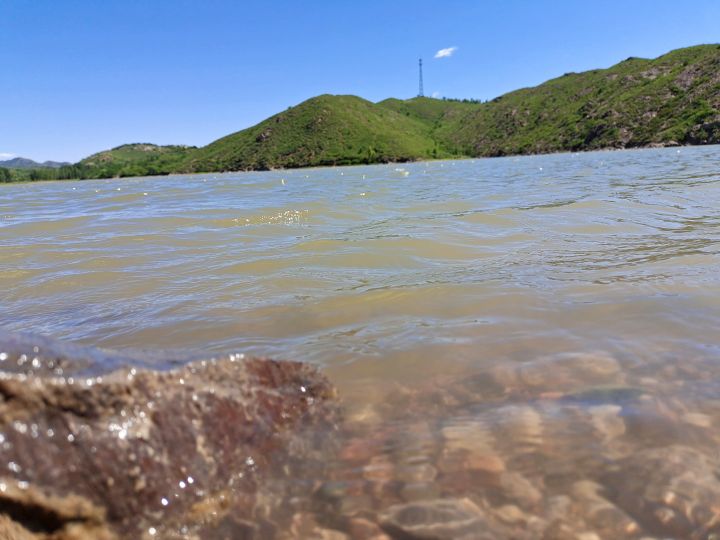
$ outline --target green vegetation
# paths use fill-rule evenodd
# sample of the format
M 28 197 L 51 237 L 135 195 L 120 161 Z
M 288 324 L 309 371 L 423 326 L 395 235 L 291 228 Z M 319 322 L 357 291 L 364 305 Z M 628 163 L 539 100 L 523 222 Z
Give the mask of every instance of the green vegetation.
M 190 172 L 249 170 L 404 161 L 461 156 L 490 156 L 631 147 L 720 143 L 720 45 L 702 45 L 673 51 L 654 60 L 630 58 L 608 69 L 566 74 L 535 87 L 518 90 L 489 101 L 419 98 L 406 100 L 388 99 L 375 104 L 358 97 L 323 95 L 308 100 L 252 127 L 226 136 L 202 148 L 141 144 L 124 145 L 89 157 L 76 164 L 52 169 L 12 169 L 9 174 L 0 169 L 0 182 L 18 180 L 119 177 Z
M 420 156 L 420 158 L 430 157 L 435 158 L 442 157 L 446 154 L 457 156 L 468 155 L 454 141 L 441 134 L 444 126 L 458 123 L 469 114 L 477 110 L 478 102 L 454 100 L 443 100 L 424 97 L 419 97 L 408 100 L 401 100 L 392 98 L 382 101 L 378 105 L 395 111 L 408 117 L 421 121 L 428 126 L 429 134 L 435 145 L 431 156 Z
M 196 147 L 176 145 L 161 146 L 145 143 L 137 143 L 123 145 L 112 149 L 94 154 L 84 159 L 78 164 L 88 170 L 94 178 L 102 177 L 106 178 L 115 177 L 154 175 L 164 175 L 177 171 L 181 164 Z
M 630 58 L 608 69 L 564 75 L 536 87 L 512 92 L 480 106 L 460 121 L 445 123 L 436 136 L 453 142 L 462 153 L 474 156 L 490 156 L 615 148 L 688 144 L 706 144 L 720 142 L 720 45 L 704 45 L 674 51 L 654 60 Z
M 251 128 L 232 134 L 195 151 L 186 163 L 185 171 L 214 171 L 283 168 L 326 165 L 342 165 L 410 160 L 433 157 L 450 157 L 450 153 L 438 148 L 431 134 L 432 127 L 416 116 L 405 115 L 354 96 L 339 96 L 323 95 L 311 99 L 272 117 Z
M 86 179 L 137 176 L 164 175 L 178 171 L 181 164 L 196 147 L 180 146 L 161 146 L 144 143 L 137 143 L 124 145 L 92 155 L 75 164 L 53 168 L 11 169 L 9 179 L 0 172 L 0 182 L 17 181 Z

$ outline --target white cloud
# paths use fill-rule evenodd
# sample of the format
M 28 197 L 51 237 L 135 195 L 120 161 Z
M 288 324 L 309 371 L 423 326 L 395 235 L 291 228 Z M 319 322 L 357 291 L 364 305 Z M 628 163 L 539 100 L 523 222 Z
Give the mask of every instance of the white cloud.
M 454 46 L 452 47 L 446 48 L 438 50 L 434 57 L 436 59 L 448 57 L 452 56 L 454 52 L 458 50 L 458 47 Z
M 3 152 L 0 152 L 0 161 L 2 161 L 14 158 L 15 156 L 16 158 L 16 154 Z
M 439 98 L 441 94 L 437 91 L 436 91 L 432 93 L 431 97 L 434 98 Z

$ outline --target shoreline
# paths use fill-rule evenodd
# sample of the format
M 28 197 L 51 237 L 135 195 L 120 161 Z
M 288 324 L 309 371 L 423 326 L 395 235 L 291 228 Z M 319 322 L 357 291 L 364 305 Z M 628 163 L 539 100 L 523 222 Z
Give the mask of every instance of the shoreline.
M 523 157 L 534 157 L 569 154 L 581 154 L 608 152 L 617 152 L 647 150 L 659 150 L 673 148 L 690 148 L 716 146 L 720 147 L 720 143 L 698 144 L 673 144 L 651 143 L 647 145 L 632 147 L 608 147 L 595 149 L 565 150 L 552 152 L 519 154 L 510 154 L 494 156 L 459 156 L 452 158 L 435 158 L 411 160 L 335 165 L 310 165 L 290 168 L 246 169 L 227 171 L 181 172 L 152 175 L 126 176 L 95 178 L 51 179 L 0 181 L 0 185 L 36 184 L 46 182 L 77 182 L 111 180 L 117 181 L 126 179 L 153 178 L 176 176 L 219 175 L 260 172 L 275 172 L 318 169 L 331 169 L 355 167 L 412 164 L 425 162 L 429 163 L 474 160 L 514 158 Z

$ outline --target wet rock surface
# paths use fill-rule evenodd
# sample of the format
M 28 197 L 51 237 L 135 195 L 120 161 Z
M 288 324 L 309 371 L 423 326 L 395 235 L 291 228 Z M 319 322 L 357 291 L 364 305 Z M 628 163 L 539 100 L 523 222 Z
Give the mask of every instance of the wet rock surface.
M 343 402 L 320 372 L 304 364 L 228 356 L 158 371 L 129 367 L 129 360 L 113 356 L 112 369 L 99 374 L 94 364 L 104 353 L 64 347 L 54 352 L 50 340 L 37 349 L 23 337 L 10 339 L 16 349 L 2 361 L 15 366 L 0 376 L 0 537 L 17 538 L 215 538 L 348 540 L 513 538 L 523 540 L 679 538 L 710 539 L 720 537 L 720 363 L 706 357 L 683 361 L 621 359 L 604 352 L 550 355 L 531 362 L 501 362 L 464 376 L 440 376 L 421 384 L 399 384 L 359 403 Z M 64 376 L 53 373 L 61 361 Z
M 23 353 L 11 347 L 27 339 L 11 337 L 8 345 L 0 345 L 6 364 L 31 367 L 34 373 L 17 369 L 0 377 L 0 512 L 10 519 L 16 529 L 51 538 L 229 537 L 266 537 L 280 527 L 288 513 L 284 507 L 305 475 L 318 476 L 330 447 L 326 435 L 337 423 L 332 386 L 312 367 L 298 363 L 246 358 L 238 355 L 196 362 L 165 372 L 129 367 L 96 377 L 46 376 L 62 360 L 66 369 L 77 369 L 60 344 L 53 355 L 53 343 L 42 339 Z M 85 370 L 84 355 L 80 355 L 80 370 Z M 90 353 L 96 360 L 101 352 Z

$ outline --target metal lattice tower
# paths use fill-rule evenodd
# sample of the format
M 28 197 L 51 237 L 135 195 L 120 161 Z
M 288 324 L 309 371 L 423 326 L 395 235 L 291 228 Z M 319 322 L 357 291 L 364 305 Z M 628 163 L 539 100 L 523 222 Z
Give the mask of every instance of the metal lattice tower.
M 422 97 L 424 96 L 423 83 L 422 59 L 419 59 L 419 90 L 418 97 Z

